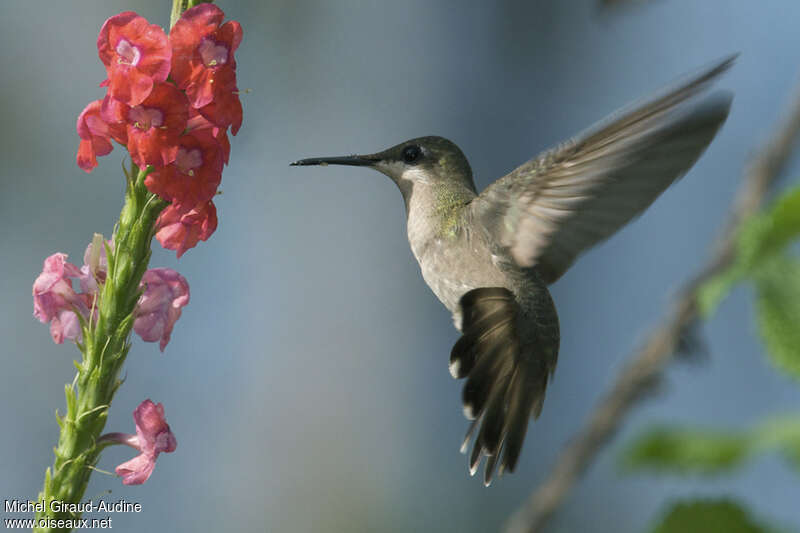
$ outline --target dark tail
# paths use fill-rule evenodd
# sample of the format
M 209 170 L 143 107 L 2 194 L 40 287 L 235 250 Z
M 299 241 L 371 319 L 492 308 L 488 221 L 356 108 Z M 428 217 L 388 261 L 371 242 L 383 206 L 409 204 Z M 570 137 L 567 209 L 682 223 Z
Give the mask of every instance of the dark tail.
M 450 363 L 451 374 L 458 379 L 468 377 L 463 390 L 464 413 L 467 418 L 474 420 L 468 431 L 461 452 L 466 452 L 470 439 L 480 423 L 469 461 L 470 474 L 475 474 L 483 454 L 487 456 L 484 479 L 486 486 L 490 484 L 499 462 L 499 474 L 513 471 L 518 461 L 530 417 L 538 417 L 542 408 L 547 384 L 555 360 L 537 346 L 525 341 L 520 334 L 529 324 L 513 294 L 506 288 L 480 288 L 469 291 L 461 299 L 463 335 L 452 348 Z

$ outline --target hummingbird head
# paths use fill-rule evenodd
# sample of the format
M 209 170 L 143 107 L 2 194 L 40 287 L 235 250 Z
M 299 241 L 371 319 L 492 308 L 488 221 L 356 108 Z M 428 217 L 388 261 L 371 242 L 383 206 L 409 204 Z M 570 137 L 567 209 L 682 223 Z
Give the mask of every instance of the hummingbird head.
M 427 136 L 409 140 L 377 153 L 365 155 L 311 158 L 293 162 L 292 166 L 323 165 L 332 164 L 369 167 L 386 175 L 396 183 L 408 204 L 414 187 L 420 185 L 459 185 L 475 192 L 471 169 L 467 160 L 462 151 L 452 142 L 439 136 Z

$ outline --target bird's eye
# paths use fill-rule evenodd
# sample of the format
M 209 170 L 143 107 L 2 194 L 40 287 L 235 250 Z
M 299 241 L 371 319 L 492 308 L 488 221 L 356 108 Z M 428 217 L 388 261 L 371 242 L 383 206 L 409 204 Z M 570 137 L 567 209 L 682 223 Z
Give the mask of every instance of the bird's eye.
M 422 154 L 420 147 L 416 145 L 409 145 L 403 149 L 402 154 L 403 161 L 408 164 L 414 164 L 419 161 Z

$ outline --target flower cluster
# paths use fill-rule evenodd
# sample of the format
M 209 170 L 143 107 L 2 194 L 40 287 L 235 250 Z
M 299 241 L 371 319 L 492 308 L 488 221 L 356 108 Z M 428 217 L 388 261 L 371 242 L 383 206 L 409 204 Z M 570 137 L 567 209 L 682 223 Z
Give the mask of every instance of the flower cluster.
M 82 333 L 81 319 L 85 322 L 96 319 L 100 289 L 106 278 L 107 266 L 106 251 L 100 238 L 87 247 L 82 268 L 68 262 L 65 253 L 56 253 L 45 259 L 42 272 L 33 283 L 34 316 L 44 323 L 50 323 L 50 332 L 55 343 L 60 344 L 66 339 L 80 341 Z M 173 327 L 181 314 L 181 308 L 189 303 L 189 286 L 185 278 L 175 271 L 167 268 L 154 268 L 146 271 L 140 285 L 141 294 L 134 311 L 133 330 L 149 343 L 159 341 L 161 352 L 169 341 Z M 75 281 L 80 289 L 75 290 Z M 114 243 L 108 242 L 110 248 Z
M 122 477 L 123 484 L 128 485 L 143 484 L 153 472 L 158 455 L 163 452 L 173 452 L 177 447 L 177 441 L 166 421 L 162 403 L 154 404 L 150 399 L 146 399 L 135 410 L 133 414 L 136 430 L 136 435 L 117 433 L 111 433 L 101 436 L 98 440 L 98 444 L 124 444 L 132 447 L 141 452 L 138 456 L 116 467 L 115 472 Z
M 102 27 L 97 42 L 99 57 L 106 67 L 108 78 L 100 85 L 108 88 L 105 98 L 90 103 L 79 116 L 76 126 L 80 140 L 76 164 L 89 173 L 97 164 L 97 156 L 107 155 L 112 149 L 111 139 L 126 147 L 134 164 L 149 170 L 145 183 L 148 189 L 170 203 L 158 220 L 156 237 L 164 247 L 176 250 L 178 257 L 214 232 L 217 226 L 216 209 L 212 200 L 220 184 L 223 167 L 228 162 L 230 147 L 227 130 L 235 136 L 242 124 L 242 110 L 237 86 L 234 53 L 242 40 L 242 29 L 237 21 L 223 22 L 224 12 L 213 4 L 203 3 L 184 12 L 167 36 L 161 27 L 149 24 L 147 20 L 133 12 L 125 12 L 108 19 Z

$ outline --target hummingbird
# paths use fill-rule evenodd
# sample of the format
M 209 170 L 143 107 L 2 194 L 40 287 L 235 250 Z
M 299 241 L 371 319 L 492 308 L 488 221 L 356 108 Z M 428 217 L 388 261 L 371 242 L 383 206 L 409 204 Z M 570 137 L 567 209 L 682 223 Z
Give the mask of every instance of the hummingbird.
M 583 251 L 604 240 L 641 213 L 671 184 L 684 175 L 704 152 L 728 116 L 733 95 L 726 91 L 706 92 L 712 82 L 731 66 L 735 55 L 707 67 L 645 101 L 620 110 L 579 135 L 522 164 L 478 193 L 466 155 L 451 141 L 437 135 L 415 138 L 374 154 L 301 159 L 291 166 L 340 165 L 367 167 L 388 176 L 398 187 L 406 205 L 408 242 L 426 283 L 453 317 L 454 325 L 461 333 L 450 354 L 449 371 L 455 379 L 466 379 L 462 392 L 464 416 L 472 421 L 460 450 L 465 454 L 474 435 L 474 443 L 468 459 L 469 473 L 474 476 L 485 455 L 484 484 L 488 486 L 496 473 L 515 471 L 530 419 L 540 416 L 547 386 L 556 368 L 560 339 L 558 315 L 547 286 L 559 279 Z

